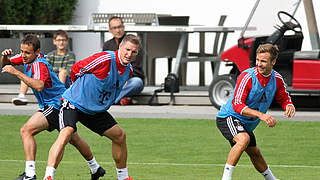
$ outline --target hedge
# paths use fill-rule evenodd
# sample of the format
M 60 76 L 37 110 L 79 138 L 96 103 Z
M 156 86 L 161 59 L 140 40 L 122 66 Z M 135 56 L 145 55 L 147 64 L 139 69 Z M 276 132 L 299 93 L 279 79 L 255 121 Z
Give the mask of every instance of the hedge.
M 0 24 L 18 24 L 22 25 L 27 24 L 27 25 L 46 24 L 68 24 L 72 21 L 73 13 L 77 6 L 78 0 L 0 0 Z

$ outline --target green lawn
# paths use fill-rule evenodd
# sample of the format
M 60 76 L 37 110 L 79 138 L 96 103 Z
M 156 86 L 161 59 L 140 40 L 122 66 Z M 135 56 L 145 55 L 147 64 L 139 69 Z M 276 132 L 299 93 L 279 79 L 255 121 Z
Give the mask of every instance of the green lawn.
M 230 147 L 228 143 L 219 132 L 213 120 L 169 119 L 117 119 L 121 127 L 126 130 L 127 134 L 129 174 L 136 180 L 215 180 L 221 179 L 224 164 Z M 319 132 L 320 122 L 296 122 L 282 121 L 274 128 L 268 128 L 263 122 L 259 125 L 255 132 L 260 149 L 275 175 L 282 180 L 318 180 L 320 176 L 320 153 Z M 19 134 L 19 129 L 27 120 L 29 116 L 0 116 L 1 129 L 0 134 L 0 178 L 5 180 L 14 178 L 24 170 L 24 155 L 22 143 Z M 116 174 L 111 154 L 111 145 L 110 141 L 93 133 L 78 123 L 78 132 L 90 145 L 97 160 L 107 171 L 106 177 L 100 179 L 111 180 L 116 180 Z M 55 179 L 73 180 L 90 179 L 89 170 L 87 164 L 78 152 L 72 146 L 68 144 L 63 160 L 56 172 Z M 48 152 L 57 135 L 57 131 L 50 133 L 46 131 L 35 136 L 38 144 L 37 155 L 37 170 L 38 180 L 43 178 Z M 246 154 L 243 155 L 233 174 L 233 180 L 255 180 L 264 179 L 252 166 Z

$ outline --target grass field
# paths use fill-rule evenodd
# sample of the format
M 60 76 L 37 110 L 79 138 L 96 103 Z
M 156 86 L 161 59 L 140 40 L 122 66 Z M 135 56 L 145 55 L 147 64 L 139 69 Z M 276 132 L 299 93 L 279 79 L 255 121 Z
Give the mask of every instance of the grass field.
M 229 145 L 219 132 L 213 120 L 167 119 L 117 119 L 121 127 L 127 131 L 128 157 L 129 174 L 136 180 L 216 180 L 220 179 L 229 149 Z M 269 128 L 263 123 L 255 130 L 258 145 L 275 175 L 282 180 L 318 180 L 320 176 L 320 153 L 319 132 L 320 122 L 298 122 L 280 121 L 275 128 Z M 29 116 L 0 116 L 1 129 L 0 134 L 0 179 L 6 180 L 14 178 L 24 170 L 24 155 L 22 143 L 19 134 L 19 129 L 27 120 Z M 111 145 L 110 141 L 91 132 L 78 123 L 79 133 L 90 145 L 97 161 L 108 171 L 103 180 L 116 180 L 116 174 L 111 154 Z M 72 146 L 68 144 L 63 160 L 56 172 L 55 180 L 73 180 L 90 179 L 89 170 L 87 164 L 77 151 Z M 36 163 L 38 179 L 43 177 L 49 149 L 57 136 L 57 132 L 50 133 L 45 131 L 36 136 L 38 146 Z M 243 154 L 239 163 L 234 171 L 233 180 L 255 180 L 264 179 L 252 166 L 247 155 Z

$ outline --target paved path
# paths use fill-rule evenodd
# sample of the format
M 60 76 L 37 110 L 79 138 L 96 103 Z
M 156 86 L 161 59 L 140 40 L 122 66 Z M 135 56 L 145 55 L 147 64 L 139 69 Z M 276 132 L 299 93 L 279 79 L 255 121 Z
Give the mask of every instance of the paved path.
M 211 106 L 151 106 L 139 105 L 123 106 L 115 105 L 110 108 L 109 112 L 116 118 L 156 118 L 187 119 L 207 119 L 214 120 L 218 110 Z M 16 106 L 10 103 L 0 103 L 0 115 L 32 115 L 38 108 L 38 104 L 29 104 L 25 106 Z M 295 121 L 320 121 L 320 111 L 297 111 L 296 116 L 291 120 Z M 284 112 L 279 110 L 272 110 L 267 111 L 278 120 L 290 120 L 284 116 Z

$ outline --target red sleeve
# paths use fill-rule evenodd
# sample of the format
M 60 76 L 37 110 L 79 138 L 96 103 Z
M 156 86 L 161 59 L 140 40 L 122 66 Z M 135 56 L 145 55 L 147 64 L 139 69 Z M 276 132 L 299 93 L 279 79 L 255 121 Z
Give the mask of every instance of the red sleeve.
M 286 90 L 286 85 L 282 77 L 279 73 L 276 72 L 275 74 L 276 78 L 276 82 L 277 90 L 275 95 L 275 99 L 280 105 L 285 111 L 288 104 L 293 104 L 290 97 L 288 92 Z
M 84 74 L 89 73 L 93 73 L 97 78 L 102 79 L 103 79 L 107 77 L 110 70 L 110 62 L 111 56 L 106 52 L 99 52 L 101 53 L 97 53 L 89 57 L 79 61 L 72 66 L 71 73 L 71 79 L 73 83 L 76 79 Z
M 49 71 L 45 63 L 38 62 L 34 62 L 36 63 L 33 63 L 32 70 L 33 78 L 39 80 L 43 81 L 45 86 L 45 87 L 49 88 L 52 87 L 52 82 Z
M 15 65 L 22 65 L 23 64 L 23 60 L 21 54 L 16 54 L 16 55 L 11 57 L 10 60 L 11 63 Z
M 240 74 L 237 80 L 236 84 L 237 84 L 232 102 L 234 111 L 240 114 L 242 114 L 242 112 L 247 106 L 245 103 L 248 95 L 249 95 L 250 92 L 252 87 L 252 83 L 251 76 L 249 73 L 245 72 L 241 74 Z

